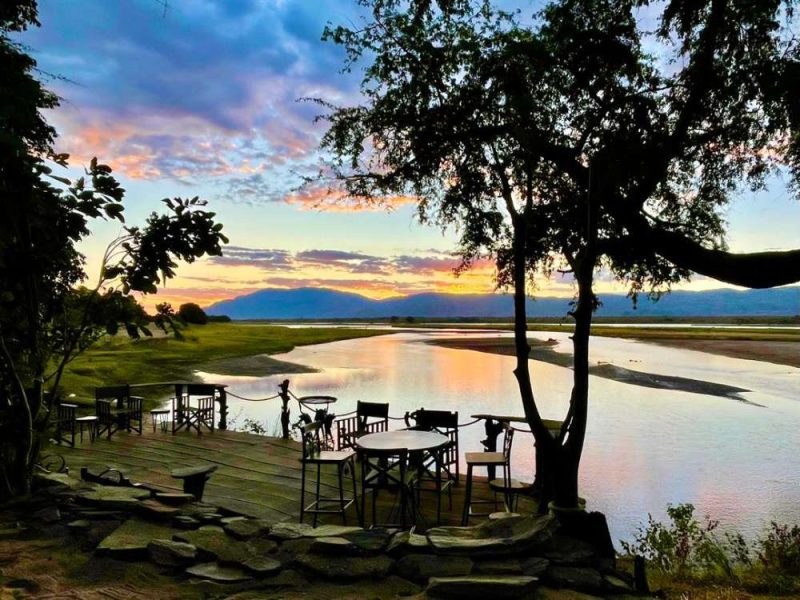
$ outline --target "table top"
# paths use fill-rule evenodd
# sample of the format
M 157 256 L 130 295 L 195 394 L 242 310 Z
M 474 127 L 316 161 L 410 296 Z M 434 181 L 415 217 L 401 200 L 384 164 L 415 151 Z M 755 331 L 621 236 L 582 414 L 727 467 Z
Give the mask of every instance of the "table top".
M 361 448 L 369 450 L 406 450 L 413 452 L 436 449 L 447 444 L 450 440 L 447 436 L 434 432 L 410 430 L 399 430 L 367 434 L 357 439 L 356 445 Z
M 316 396 L 306 396 L 298 398 L 298 401 L 302 404 L 311 406 L 312 405 L 326 405 L 337 402 L 337 398 L 332 396 L 314 395 Z
M 471 418 L 480 419 L 491 419 L 497 421 L 509 423 L 527 423 L 527 419 L 525 417 L 511 416 L 497 415 L 480 413 L 471 415 Z M 542 419 L 543 422 L 546 428 L 550 430 L 560 430 L 563 423 L 562 421 L 547 419 Z

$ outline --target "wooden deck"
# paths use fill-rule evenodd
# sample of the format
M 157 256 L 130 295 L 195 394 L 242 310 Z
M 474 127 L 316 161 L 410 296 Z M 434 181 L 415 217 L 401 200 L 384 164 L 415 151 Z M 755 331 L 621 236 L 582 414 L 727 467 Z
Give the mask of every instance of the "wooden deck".
M 180 491 L 181 482 L 171 478 L 169 473 L 172 468 L 207 463 L 219 466 L 207 485 L 204 500 L 232 512 L 272 520 L 295 520 L 299 518 L 301 474 L 300 456 L 302 451 L 298 442 L 238 432 L 218 430 L 199 436 L 195 433 L 179 432 L 176 436 L 169 432 L 153 431 L 146 422 L 143 434 L 117 432 L 110 441 L 104 438 L 91 443 L 86 436 L 82 445 L 76 441 L 76 447 L 51 445 L 45 452 L 63 455 L 72 473 L 78 474 L 83 466 L 103 467 L 111 466 L 121 471 L 133 481 L 147 483 L 171 491 Z M 465 484 L 463 473 L 461 484 L 452 488 L 452 510 L 448 509 L 447 494 L 442 495 L 442 524 L 460 524 Z M 423 493 L 421 501 L 422 515 L 420 527 L 434 525 L 436 505 L 434 493 Z M 385 491 L 378 496 L 378 520 L 386 518 L 395 498 Z M 323 495 L 335 495 L 335 470 L 327 476 L 323 467 Z M 493 498 L 483 479 L 472 486 L 475 499 Z M 342 523 L 339 515 L 322 515 L 320 523 Z M 309 469 L 306 502 L 311 501 L 312 477 Z M 352 505 L 348 512 L 348 523 L 357 523 L 355 509 Z M 367 523 L 371 520 L 370 501 L 367 497 Z M 531 504 L 521 506 L 520 510 L 534 510 Z M 346 479 L 346 496 L 350 487 Z

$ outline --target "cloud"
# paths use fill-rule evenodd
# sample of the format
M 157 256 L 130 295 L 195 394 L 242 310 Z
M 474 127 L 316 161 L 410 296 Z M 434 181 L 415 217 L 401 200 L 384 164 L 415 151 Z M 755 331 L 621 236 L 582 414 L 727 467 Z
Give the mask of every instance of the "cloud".
M 290 252 L 284 250 L 268 249 L 257 249 L 234 246 L 225 246 L 223 256 L 212 257 L 208 260 L 213 264 L 228 266 L 251 266 L 270 271 L 279 271 L 294 270 L 295 266 L 293 258 Z

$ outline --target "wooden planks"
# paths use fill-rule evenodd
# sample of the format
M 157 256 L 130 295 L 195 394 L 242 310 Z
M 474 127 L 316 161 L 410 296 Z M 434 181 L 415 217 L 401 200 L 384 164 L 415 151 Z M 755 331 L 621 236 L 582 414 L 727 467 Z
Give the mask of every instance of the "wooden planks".
M 219 430 L 199 436 L 195 433 L 183 432 L 174 435 L 145 427 L 142 435 L 119 432 L 110 441 L 104 438 L 91 443 L 87 439 L 74 447 L 51 445 L 45 452 L 63 455 L 72 472 L 78 472 L 83 466 L 114 466 L 135 482 L 145 482 L 168 491 L 180 491 L 181 484 L 170 476 L 170 470 L 206 464 L 218 466 L 206 487 L 204 500 L 229 511 L 272 520 L 297 520 L 299 515 L 301 480 L 301 448 L 298 442 L 238 432 Z M 463 505 L 464 481 L 453 489 L 452 509 L 448 509 L 448 498 L 445 492 L 442 502 L 442 519 L 444 523 L 459 524 Z M 322 469 L 321 492 L 326 496 L 338 496 L 335 469 Z M 423 492 L 421 502 L 424 519 L 419 526 L 432 525 L 436 502 L 433 494 Z M 393 495 L 385 492 L 378 496 L 379 518 L 387 513 L 395 501 Z M 487 485 L 476 478 L 473 493 L 478 500 L 492 498 Z M 315 467 L 308 467 L 306 502 L 310 502 L 316 476 Z M 340 517 L 323 515 L 320 522 L 340 523 Z M 355 506 L 348 511 L 348 522 L 356 523 Z M 345 496 L 351 493 L 350 479 L 345 477 Z M 356 466 L 356 478 L 360 477 L 360 467 Z

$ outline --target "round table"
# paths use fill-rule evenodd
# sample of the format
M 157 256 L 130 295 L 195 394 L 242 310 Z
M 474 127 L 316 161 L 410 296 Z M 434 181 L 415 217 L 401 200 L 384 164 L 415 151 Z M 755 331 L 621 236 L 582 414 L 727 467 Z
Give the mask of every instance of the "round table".
M 296 398 L 301 405 L 312 407 L 325 406 L 326 409 L 331 404 L 337 402 L 337 398 L 332 396 L 316 395 L 311 396 L 307 396 Z
M 365 435 L 357 439 L 356 446 L 368 450 L 406 450 L 410 452 L 418 452 L 437 449 L 449 443 L 449 437 L 435 432 L 409 430 L 379 432 Z

